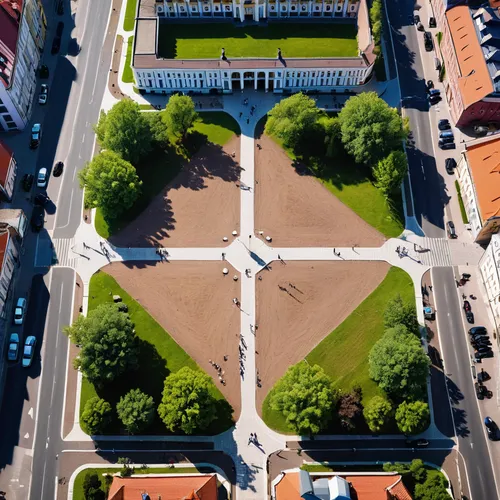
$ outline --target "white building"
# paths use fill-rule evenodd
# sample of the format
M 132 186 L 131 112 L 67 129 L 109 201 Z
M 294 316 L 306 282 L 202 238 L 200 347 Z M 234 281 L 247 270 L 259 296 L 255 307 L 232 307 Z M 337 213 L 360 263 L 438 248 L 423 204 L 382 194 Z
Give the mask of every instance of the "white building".
M 138 7 L 133 52 L 132 65 L 137 88 L 146 92 L 166 94 L 180 91 L 186 93 L 231 93 L 236 90 L 249 89 L 271 91 L 277 93 L 292 93 L 300 91 L 331 92 L 351 90 L 366 83 L 372 72 L 375 59 L 366 2 L 362 0 L 331 3 L 332 9 L 342 5 L 342 12 L 351 13 L 356 19 L 343 22 L 357 23 L 358 55 L 353 57 L 331 57 L 291 58 L 277 54 L 275 58 L 255 57 L 241 57 L 233 58 L 228 51 L 227 57 L 208 59 L 170 59 L 158 57 L 159 30 L 168 28 L 169 21 L 159 19 L 166 14 L 161 8 L 174 9 L 177 17 L 181 15 L 180 7 L 189 8 L 190 16 L 195 18 L 193 8 L 199 9 L 198 2 L 168 2 L 152 5 L 151 0 L 140 0 Z M 273 3 L 269 0 L 261 4 L 243 2 L 245 9 L 253 9 L 251 16 L 257 20 L 271 17 L 271 5 L 278 5 L 283 17 L 293 18 L 282 10 L 291 8 L 291 2 Z M 314 17 L 316 7 L 326 9 L 325 2 L 297 2 L 292 5 L 307 7 L 307 16 Z M 241 3 L 230 2 L 231 14 L 227 16 L 239 22 L 241 17 Z M 210 15 L 201 15 L 209 20 L 216 14 L 217 3 L 210 2 Z M 224 23 L 231 21 L 222 21 L 220 25 L 223 34 Z M 322 17 L 326 10 L 321 10 L 318 17 Z
M 40 0 L 6 0 L 0 3 L 0 130 L 10 130 L 23 129 L 29 121 L 33 99 L 37 83 L 36 72 L 38 68 L 45 39 L 46 21 Z
M 500 324 L 500 234 L 493 234 L 489 244 L 479 263 L 479 268 L 486 293 L 486 298 L 490 308 L 493 317 L 496 330 L 498 335 L 500 332 L 499 328 Z

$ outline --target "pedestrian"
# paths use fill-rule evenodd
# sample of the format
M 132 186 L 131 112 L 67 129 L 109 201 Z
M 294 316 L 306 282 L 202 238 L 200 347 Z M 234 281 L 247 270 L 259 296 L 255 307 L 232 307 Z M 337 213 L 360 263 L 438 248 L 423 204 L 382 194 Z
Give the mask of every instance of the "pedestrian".
M 396 251 L 399 255 L 400 251 L 400 246 L 398 246 L 396 250 Z
M 278 259 L 281 260 L 280 254 L 278 254 Z
M 333 252 L 336 256 L 336 250 L 337 249 L 333 248 Z
M 241 111 L 239 114 L 239 118 L 241 118 L 243 114 Z
M 223 359 L 225 360 L 223 361 L 227 361 L 228 359 L 228 355 L 224 355 Z
M 224 262 L 226 254 L 223 252 L 222 253 L 222 259 Z

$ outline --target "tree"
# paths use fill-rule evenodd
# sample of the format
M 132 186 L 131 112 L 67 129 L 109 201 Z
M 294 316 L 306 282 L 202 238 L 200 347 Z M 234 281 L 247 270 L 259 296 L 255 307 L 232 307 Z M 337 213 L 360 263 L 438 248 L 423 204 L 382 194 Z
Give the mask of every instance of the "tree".
M 94 157 L 79 173 L 80 185 L 86 189 L 85 194 L 86 204 L 91 207 L 100 207 L 106 218 L 116 218 L 119 214 L 133 205 L 140 193 L 142 184 L 137 175 L 136 170 L 131 164 L 112 151 L 104 151 Z
M 362 415 L 363 407 L 361 402 L 362 396 L 362 391 L 360 387 L 355 387 L 351 392 L 340 395 L 338 403 L 338 413 L 341 425 L 345 430 L 350 431 L 354 430 L 357 422 Z
M 373 39 L 375 46 L 375 52 L 377 55 L 380 51 L 380 47 L 383 23 L 382 25 L 382 4 L 381 0 L 373 0 L 372 5 L 369 12 L 371 24 L 371 28 Z
M 96 473 L 90 473 L 90 472 L 85 475 L 83 483 L 83 492 L 85 500 L 105 500 L 105 493 L 101 489 L 101 481 Z
M 386 331 L 382 338 L 372 347 L 369 356 L 369 376 L 378 383 L 381 389 L 393 396 L 402 399 L 415 399 L 421 397 L 425 394 L 426 384 L 430 361 L 421 346 L 419 339 L 408 331 L 402 324 Z
M 150 113 L 146 113 L 146 118 L 149 124 L 152 141 L 162 148 L 168 147 L 170 140 L 168 133 L 168 128 L 165 119 L 165 112 L 152 112 Z
M 91 398 L 85 403 L 84 410 L 81 417 L 81 421 L 85 426 L 90 435 L 102 434 L 110 422 L 112 417 L 112 409 L 110 404 L 106 401 L 96 396 Z
M 325 153 L 327 157 L 332 158 L 338 155 L 341 150 L 342 146 L 341 141 L 341 129 L 340 122 L 338 117 L 330 117 L 321 121 L 324 128 L 325 136 L 326 153 Z
M 412 476 L 415 483 L 423 483 L 426 479 L 427 475 L 427 471 L 425 467 L 424 462 L 420 459 L 413 459 L 410 465 L 409 470 Z
M 114 105 L 107 114 L 102 110 L 98 122 L 94 127 L 97 138 L 101 146 L 105 149 L 110 150 L 118 154 L 125 160 L 135 164 L 151 150 L 151 135 L 148 123 L 140 109 L 138 104 L 130 99 L 123 99 Z
M 80 316 L 72 326 L 66 327 L 65 331 L 69 336 L 71 340 L 81 346 L 80 354 L 75 360 L 75 367 L 80 369 L 90 382 L 99 386 L 106 382 L 110 382 L 128 370 L 137 367 L 137 350 L 134 326 L 127 314 L 119 311 L 116 305 L 111 303 L 103 303 L 89 313 L 87 317 Z
M 395 417 L 399 430 L 405 434 L 417 434 L 424 431 L 428 427 L 430 415 L 428 404 L 421 401 L 416 401 L 410 402 L 404 401 L 397 408 Z
M 448 482 L 442 474 L 435 474 L 433 475 L 429 475 L 423 484 L 416 484 L 414 494 L 416 500 L 452 500 L 448 492 L 447 493 Z
M 316 434 L 326 426 L 332 416 L 332 412 L 338 395 L 333 388 L 331 380 L 318 365 L 311 366 L 304 361 L 289 368 L 270 395 L 270 408 L 283 414 L 289 426 L 296 432 L 300 434 Z
M 407 133 L 397 109 L 389 107 L 385 101 L 374 92 L 366 92 L 350 98 L 338 115 L 341 125 L 342 141 L 346 150 L 354 159 L 358 163 L 362 163 L 373 166 L 393 150 L 401 147 L 401 141 L 406 137 Z
M 162 401 L 158 408 L 158 413 L 168 429 L 172 432 L 182 431 L 186 434 L 193 434 L 194 432 L 206 430 L 217 416 L 217 404 L 211 392 L 214 386 L 210 377 L 198 370 L 194 370 L 188 367 L 184 367 L 169 376 L 165 379 Z
M 398 190 L 407 172 L 407 161 L 405 153 L 399 150 L 396 150 L 391 152 L 388 156 L 379 161 L 373 169 L 373 175 L 375 179 L 375 186 L 380 189 L 386 198 L 390 198 L 394 192 Z
M 405 326 L 408 332 L 413 333 L 418 336 L 420 336 L 420 328 L 417 317 L 416 309 L 414 304 L 409 302 L 404 302 L 401 296 L 399 294 L 389 301 L 384 312 L 384 324 L 386 329 L 392 328 L 401 325 Z
M 376 434 L 385 428 L 392 413 L 392 406 L 390 402 L 381 396 L 374 396 L 364 408 L 363 414 L 366 422 L 370 430 Z
M 284 142 L 284 144 L 293 148 L 297 146 L 303 137 L 311 131 L 315 126 L 320 114 L 320 110 L 318 109 L 314 100 L 302 93 L 297 93 L 279 102 L 269 111 L 265 129 L 266 134 L 275 136 Z
M 153 398 L 144 393 L 139 389 L 131 389 L 123 398 L 122 396 L 117 404 L 117 410 L 118 416 L 129 433 L 135 434 L 147 428 L 153 422 L 155 408 Z
M 198 115 L 195 110 L 195 106 L 191 97 L 174 94 L 170 97 L 165 109 L 162 113 L 164 114 L 164 121 L 171 132 L 172 133 L 184 139 L 188 131 L 193 125 Z

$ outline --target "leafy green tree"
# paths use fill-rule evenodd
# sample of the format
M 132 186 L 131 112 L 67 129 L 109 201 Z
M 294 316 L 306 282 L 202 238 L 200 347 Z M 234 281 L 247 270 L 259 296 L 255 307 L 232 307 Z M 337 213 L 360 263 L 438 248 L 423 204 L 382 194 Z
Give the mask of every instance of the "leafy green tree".
M 179 95 L 175 94 L 170 97 L 165 109 L 163 112 L 163 119 L 166 124 L 168 129 L 175 135 L 180 136 L 183 140 L 186 136 L 188 131 L 193 125 L 198 116 L 196 112 L 194 103 L 191 97 Z
M 366 422 L 370 430 L 376 434 L 385 428 L 392 413 L 392 405 L 388 400 L 380 396 L 374 396 L 364 408 L 363 413 Z
M 137 367 L 137 350 L 134 326 L 127 314 L 119 311 L 116 305 L 111 303 L 103 303 L 89 313 L 87 317 L 80 316 L 72 326 L 66 327 L 65 331 L 73 342 L 81 346 L 80 354 L 75 360 L 75 367 L 80 369 L 90 382 L 98 386 L 111 381 L 128 370 Z
M 96 396 L 89 399 L 86 403 L 81 418 L 82 423 L 84 424 L 90 435 L 102 434 L 110 422 L 112 417 L 112 409 L 110 404 L 106 401 Z
M 331 419 L 338 395 L 334 389 L 331 380 L 318 365 L 311 366 L 304 361 L 289 368 L 286 373 L 277 384 L 270 396 L 270 408 L 283 414 L 289 426 L 296 432 L 300 434 L 316 434 L 322 430 Z
M 105 149 L 113 151 L 119 155 L 125 160 L 135 164 L 151 150 L 151 136 L 148 123 L 140 109 L 138 104 L 130 99 L 123 99 L 114 105 L 108 113 L 101 111 L 98 123 L 94 127 L 97 138 L 101 146 Z
M 383 26 L 382 21 L 382 10 L 383 8 L 381 0 L 373 0 L 372 5 L 369 12 L 371 24 L 371 28 L 373 39 L 375 46 L 375 53 L 380 53 L 381 38 Z
M 117 154 L 111 151 L 104 151 L 94 157 L 79 173 L 80 186 L 85 188 L 85 194 L 86 204 L 93 208 L 100 207 L 105 217 L 110 219 L 115 218 L 122 212 L 132 206 L 140 194 L 142 184 L 133 165 L 123 159 Z
M 442 474 L 436 475 L 429 475 L 423 484 L 416 484 L 414 494 L 415 500 L 452 500 L 448 492 L 447 493 L 448 482 Z
M 430 413 L 429 408 L 427 403 L 420 401 L 409 402 L 405 401 L 398 406 L 395 414 L 396 422 L 400 431 L 405 434 L 417 434 L 424 431 L 429 426 Z
M 207 429 L 217 416 L 217 403 L 211 392 L 214 386 L 210 377 L 198 370 L 194 370 L 188 367 L 184 367 L 169 376 L 165 379 L 162 401 L 158 408 L 158 413 L 168 429 L 172 432 L 182 431 L 186 434 L 190 434 Z
M 380 189 L 386 198 L 390 198 L 400 187 L 403 180 L 407 172 L 407 161 L 405 153 L 399 150 L 394 150 L 389 155 L 378 162 L 373 169 L 373 175 L 375 179 L 375 186 Z
M 165 112 L 151 112 L 145 114 L 150 128 L 151 137 L 153 142 L 159 146 L 163 148 L 167 147 L 170 143 L 170 139 L 168 133 L 168 129 L 165 118 Z
M 269 135 L 275 136 L 284 142 L 284 144 L 293 148 L 297 147 L 305 135 L 309 134 L 311 130 L 315 127 L 321 111 L 316 107 L 316 102 L 311 98 L 302 93 L 297 93 L 277 103 L 269 112 L 265 128 L 265 132 Z
M 346 430 L 350 432 L 354 430 L 363 412 L 363 407 L 361 402 L 362 398 L 362 389 L 358 386 L 353 388 L 353 390 L 347 393 L 339 395 L 338 408 L 337 410 L 341 426 Z
M 90 472 L 85 475 L 83 483 L 83 492 L 85 500 L 105 500 L 105 493 L 101 489 L 101 481 L 96 473 L 90 473 Z
M 153 398 L 144 393 L 139 389 L 131 389 L 125 396 L 121 397 L 117 405 L 117 410 L 118 416 L 129 433 L 134 434 L 138 433 L 148 427 L 153 421 L 155 409 Z
M 374 92 L 366 92 L 350 98 L 338 115 L 341 125 L 342 141 L 346 150 L 354 159 L 358 163 L 362 163 L 373 166 L 392 151 L 401 147 L 401 142 L 407 135 L 406 129 L 397 109 L 389 107 L 385 101 Z
M 325 153 L 327 157 L 332 158 L 338 155 L 342 150 L 341 135 L 341 131 L 340 120 L 336 117 L 330 117 L 321 121 L 324 128 L 325 136 L 326 153 Z
M 369 373 L 371 378 L 376 381 L 383 390 L 391 395 L 401 399 L 415 399 L 421 397 L 425 394 L 426 384 L 430 361 L 424 351 L 418 338 L 414 335 L 409 333 L 402 324 L 386 331 L 382 338 L 372 347 L 369 356 Z
M 427 471 L 425 467 L 424 462 L 420 459 L 413 459 L 410 465 L 409 470 L 416 484 L 417 483 L 422 483 L 426 480 L 427 476 Z
M 409 302 L 404 302 L 400 294 L 399 294 L 389 301 L 384 312 L 384 324 L 386 329 L 392 328 L 401 325 L 405 326 L 408 332 L 413 333 L 418 336 L 420 336 L 420 329 L 417 317 L 416 309 L 414 304 Z

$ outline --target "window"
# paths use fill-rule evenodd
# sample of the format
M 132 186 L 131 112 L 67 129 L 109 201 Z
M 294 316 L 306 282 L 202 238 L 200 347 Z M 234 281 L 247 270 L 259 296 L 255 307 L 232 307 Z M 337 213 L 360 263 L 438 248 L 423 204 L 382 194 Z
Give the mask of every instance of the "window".
M 341 77 L 342 75 L 342 71 L 339 71 L 339 72 L 338 76 Z
M 6 122 L 8 128 L 11 129 L 15 129 L 17 128 L 15 122 Z
M 2 116 L 5 120 L 6 122 L 13 121 L 13 119 L 10 114 L 6 114 Z
M 5 113 L 7 112 L 7 108 L 3 105 L 0 105 L 0 113 Z

